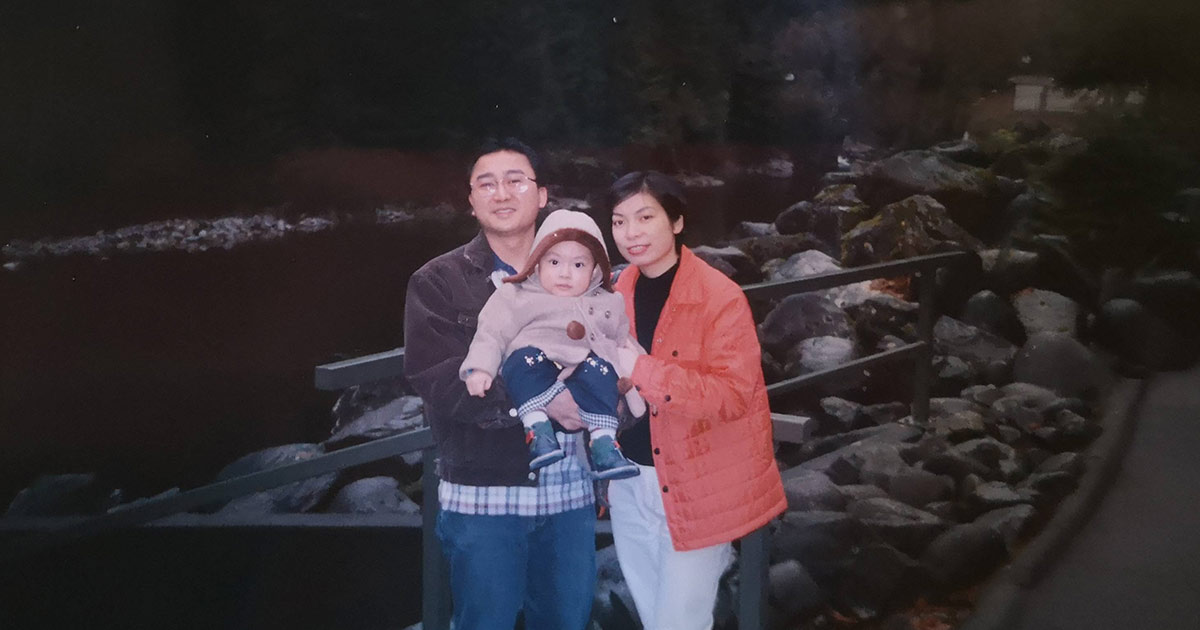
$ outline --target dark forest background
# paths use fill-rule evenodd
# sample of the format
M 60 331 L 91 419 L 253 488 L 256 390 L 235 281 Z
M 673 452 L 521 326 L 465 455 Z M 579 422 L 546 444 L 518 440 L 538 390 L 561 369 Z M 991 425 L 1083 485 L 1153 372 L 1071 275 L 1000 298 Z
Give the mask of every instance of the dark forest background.
M 681 169 L 688 168 L 685 147 L 699 144 L 797 146 L 840 142 L 846 135 L 885 147 L 928 145 L 989 121 L 979 106 L 989 95 L 1011 90 L 1010 76 L 1046 73 L 1069 85 L 1144 89 L 1147 115 L 1169 136 L 1195 149 L 1200 4 L 1189 0 L 713 0 L 502 2 L 491 0 L 432 2 L 233 0 L 62 1 L 53 3 L 15 2 L 0 8 L 0 218 L 0 236 L 39 237 L 42 232 L 110 227 L 119 221 L 278 202 L 286 195 L 273 177 L 282 158 L 300 151 L 332 147 L 433 151 L 466 147 L 488 132 L 514 133 L 547 147 L 648 146 Z

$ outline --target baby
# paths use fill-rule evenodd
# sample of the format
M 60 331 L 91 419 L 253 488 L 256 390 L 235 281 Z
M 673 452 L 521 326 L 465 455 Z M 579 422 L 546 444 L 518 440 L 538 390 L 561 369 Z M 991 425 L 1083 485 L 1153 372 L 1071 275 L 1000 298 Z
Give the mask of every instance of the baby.
M 646 410 L 643 398 L 628 386 L 628 378 L 620 378 L 614 365 L 633 365 L 633 358 L 644 352 L 632 336 L 622 296 L 612 290 L 610 264 L 600 230 L 588 214 L 560 209 L 551 213 L 538 230 L 525 270 L 504 280 L 479 313 L 479 326 L 459 372 L 471 395 L 483 396 L 499 370 L 524 426 L 531 455 L 530 470 L 540 468 L 566 457 L 543 408 L 564 389 L 571 391 L 591 436 L 589 452 L 596 479 L 619 479 L 639 475 L 638 465 L 625 458 L 615 440 L 618 400 L 623 390 L 631 412 L 638 417 Z

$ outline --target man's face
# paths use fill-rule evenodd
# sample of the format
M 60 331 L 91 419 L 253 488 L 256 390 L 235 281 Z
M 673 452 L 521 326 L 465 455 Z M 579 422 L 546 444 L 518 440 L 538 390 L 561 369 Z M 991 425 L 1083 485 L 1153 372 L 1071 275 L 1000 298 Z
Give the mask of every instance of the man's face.
M 520 153 L 502 150 L 478 157 L 471 174 L 469 200 L 472 210 L 485 234 L 498 235 L 515 235 L 527 232 L 532 234 L 538 212 L 547 202 L 547 190 L 535 181 L 536 175 L 527 157 Z M 524 192 L 518 190 L 523 186 L 529 187 Z

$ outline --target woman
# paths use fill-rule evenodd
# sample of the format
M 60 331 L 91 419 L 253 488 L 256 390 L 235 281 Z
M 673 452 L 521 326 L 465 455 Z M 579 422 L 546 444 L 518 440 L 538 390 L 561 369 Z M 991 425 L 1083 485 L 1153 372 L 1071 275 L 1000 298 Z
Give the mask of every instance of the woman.
M 687 205 L 678 182 L 658 172 L 633 172 L 612 184 L 604 204 L 611 216 L 613 241 L 632 266 L 620 275 L 615 287 L 623 294 L 631 328 L 649 355 L 622 357 L 632 381 L 649 405 L 648 418 L 627 428 L 619 437 L 627 457 L 640 464 L 641 476 L 612 482 L 609 489 L 613 533 L 619 562 L 645 629 L 710 629 L 719 579 L 731 559 L 730 542 L 760 527 L 787 508 L 780 476 L 774 461 L 769 407 L 760 363 L 761 352 L 749 306 L 739 287 L 678 243 Z

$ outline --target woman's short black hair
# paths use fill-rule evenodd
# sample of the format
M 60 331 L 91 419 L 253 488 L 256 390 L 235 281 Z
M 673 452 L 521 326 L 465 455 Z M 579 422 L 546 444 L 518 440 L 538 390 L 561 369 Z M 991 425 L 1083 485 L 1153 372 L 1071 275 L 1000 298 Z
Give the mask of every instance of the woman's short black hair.
M 603 205 L 605 214 L 610 217 L 616 205 L 639 193 L 649 194 L 662 206 L 672 223 L 686 215 L 687 203 L 683 188 L 676 179 L 657 171 L 635 171 L 622 176 L 611 185 L 605 195 Z
M 515 137 L 498 138 L 494 137 L 487 137 L 474 151 L 468 165 L 468 176 L 473 172 L 475 165 L 482 156 L 501 151 L 509 151 L 523 155 L 527 158 L 534 171 L 532 177 L 537 178 L 541 170 L 541 162 L 540 157 L 534 149 Z

